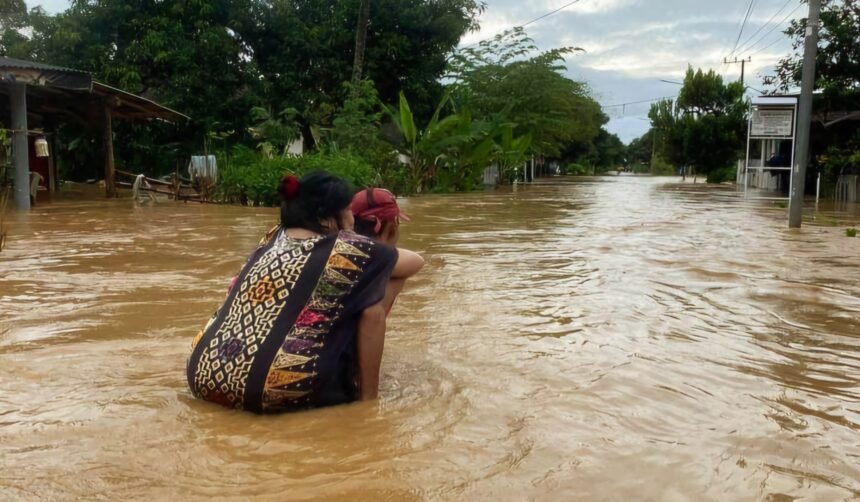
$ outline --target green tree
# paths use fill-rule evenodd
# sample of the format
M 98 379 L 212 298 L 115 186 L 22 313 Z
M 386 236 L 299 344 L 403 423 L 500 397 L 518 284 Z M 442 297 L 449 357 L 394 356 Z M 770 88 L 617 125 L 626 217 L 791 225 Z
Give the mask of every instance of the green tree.
M 348 83 L 348 97 L 342 106 L 337 111 L 331 129 L 325 131 L 323 145 L 330 152 L 342 151 L 356 155 L 366 160 L 377 169 L 382 185 L 396 193 L 409 193 L 411 190 L 405 166 L 399 162 L 395 148 L 381 136 L 385 109 L 372 82 L 363 79 L 356 87 Z
M 235 11 L 246 7 L 246 3 L 238 1 L 194 0 L 183 2 L 153 2 L 142 0 L 105 0 L 97 2 L 75 0 L 68 10 L 37 26 L 32 36 L 32 53 L 37 59 L 54 64 L 90 71 L 101 81 L 144 96 L 150 96 L 191 116 L 200 137 L 219 124 L 232 124 L 235 131 L 243 131 L 250 118 L 249 112 L 253 101 L 250 88 L 254 83 L 251 67 L 241 40 L 230 28 Z
M 256 2 L 241 18 L 238 29 L 258 71 L 263 94 L 274 109 L 297 108 L 306 143 L 315 143 L 313 128 L 330 126 L 338 108 L 346 99 L 348 89 L 341 84 L 350 81 L 354 70 L 355 34 L 360 0 L 341 0 L 326 2 L 307 0 Z M 371 10 L 363 63 L 363 77 L 372 81 L 383 103 L 396 103 L 401 90 L 413 97 L 419 117 L 429 117 L 442 94 L 442 85 L 439 80 L 445 70 L 447 57 L 465 33 L 477 27 L 476 19 L 483 6 L 474 0 L 375 0 Z
M 815 100 L 815 114 L 825 114 L 837 111 L 837 119 L 841 112 L 860 110 L 860 3 L 856 0 L 825 0 L 822 7 L 820 37 L 816 66 L 816 88 L 820 93 Z M 823 175 L 825 192 L 832 188 L 841 174 L 860 173 L 860 129 L 855 121 L 832 122 L 825 127 L 818 122 L 814 122 L 811 137 L 812 151 L 816 154 L 812 165 L 817 168 L 807 170 L 806 187 L 811 190 L 819 173 Z M 778 63 L 774 77 L 766 79 L 766 83 L 775 85 L 779 92 L 787 92 L 800 86 L 802 73 L 803 46 L 808 19 L 803 18 L 792 22 L 785 34 L 793 39 L 793 52 Z
M 642 165 L 649 166 L 652 161 L 652 157 L 654 150 L 654 140 L 655 136 L 653 127 L 640 137 L 633 140 L 627 147 L 627 158 L 629 163 L 635 167 Z
M 257 100 L 254 92 L 257 82 L 245 47 L 231 26 L 235 14 L 248 7 L 245 1 L 192 0 L 185 2 L 154 2 L 142 0 L 106 0 L 100 1 L 74 0 L 67 11 L 49 16 L 39 9 L 30 10 L 27 17 L 27 26 L 20 30 L 27 40 L 10 47 L 5 42 L 1 45 L 17 57 L 90 71 L 97 80 L 158 101 L 191 116 L 192 120 L 178 129 L 158 123 L 143 125 L 116 121 L 115 126 L 115 146 L 118 165 L 122 168 L 158 174 L 174 170 L 180 157 L 198 151 L 211 131 L 232 131 L 238 139 L 244 139 L 252 118 L 250 111 Z M 78 179 L 96 175 L 88 169 L 98 164 L 99 149 L 87 147 L 98 134 L 98 126 L 83 129 L 74 123 L 54 124 L 67 135 L 66 140 L 71 146 L 66 156 L 75 168 L 70 177 Z
M 349 88 L 342 85 L 353 76 L 357 19 L 361 0 L 334 0 L 327 2 L 304 0 L 189 0 L 182 2 L 153 2 L 149 0 L 73 0 L 67 11 L 51 16 L 36 8 L 27 12 L 22 0 L 0 0 L 7 3 L 0 30 L 0 53 L 90 71 L 98 80 L 158 101 L 192 116 L 192 121 L 180 134 L 185 154 L 195 150 L 215 132 L 229 143 L 259 144 L 278 151 L 296 129 L 310 148 L 319 142 L 322 129 L 338 130 L 342 142 L 353 103 L 347 103 Z M 484 6 L 476 0 L 374 0 L 370 15 L 362 75 L 374 84 L 381 102 L 396 103 L 401 90 L 413 97 L 413 108 L 421 122 L 427 119 L 444 93 L 442 79 L 449 56 L 465 33 L 477 28 L 477 18 Z M 153 148 L 150 142 L 177 136 L 177 130 L 161 131 L 158 125 L 149 130 L 117 123 L 117 157 L 131 159 L 140 158 L 143 151 L 153 155 L 156 163 L 167 157 L 169 152 Z M 94 152 L 83 146 L 93 143 L 71 127 L 65 128 L 75 135 L 77 164 L 90 165 L 84 158 Z M 172 169 L 172 158 L 160 170 Z M 364 126 L 377 123 L 372 117 Z
M 356 85 L 348 84 L 349 91 L 348 96 L 341 108 L 337 110 L 336 115 L 328 135 L 328 142 L 337 149 L 348 149 L 358 153 L 375 148 L 382 143 L 380 132 L 384 111 L 384 107 L 372 82 L 363 79 Z
M 821 20 L 820 38 L 816 63 L 816 88 L 822 90 L 826 98 L 838 101 L 842 99 L 856 100 L 860 91 L 860 3 L 856 0 L 824 0 L 820 16 Z M 767 80 L 784 92 L 800 86 L 802 74 L 803 47 L 807 25 L 807 18 L 793 20 L 784 33 L 793 39 L 793 53 L 780 61 L 777 66 L 775 77 Z
M 626 147 L 616 134 L 609 133 L 602 128 L 594 142 L 594 153 L 592 162 L 598 167 L 604 170 L 616 169 L 625 165 L 626 159 Z
M 23 0 L 0 0 L 0 56 L 20 58 L 27 55 L 28 47 L 28 39 L 22 31 L 29 26 L 30 22 L 26 4 Z
M 566 163 L 570 163 L 587 166 L 589 173 L 602 172 L 618 168 L 626 164 L 626 147 L 617 135 L 612 134 L 601 128 L 595 137 L 587 141 L 581 141 L 570 143 L 563 153 L 562 160 Z
M 351 83 L 354 86 L 358 86 L 362 78 L 369 20 L 370 4 L 370 0 L 360 0 L 359 14 L 356 28 L 356 32 L 353 69 Z
M 531 135 L 531 152 L 539 155 L 557 157 L 572 143 L 590 144 L 598 136 L 601 126 L 607 121 L 598 103 L 592 98 L 586 85 L 565 77 L 565 58 L 582 50 L 572 47 L 555 49 L 534 54 L 538 50 L 522 28 L 517 28 L 480 43 L 476 48 L 465 48 L 452 58 L 448 76 L 452 81 L 452 98 L 458 106 L 470 109 L 478 119 L 505 121 L 515 124 L 514 134 L 520 136 Z
M 657 147 L 658 154 L 673 164 L 692 166 L 698 174 L 709 174 L 729 165 L 742 154 L 747 106 L 744 96 L 742 83 L 725 84 L 722 78 L 712 70 L 707 73 L 689 68 L 680 95 L 675 102 L 668 100 L 653 104 L 649 115 L 658 138 Z
M 659 176 L 676 175 L 676 169 L 673 165 L 668 163 L 658 155 L 654 155 L 656 148 L 655 141 L 660 143 L 661 139 L 654 128 L 651 128 L 642 136 L 633 140 L 627 147 L 626 152 L 629 167 L 636 173 L 649 173 L 653 175 Z

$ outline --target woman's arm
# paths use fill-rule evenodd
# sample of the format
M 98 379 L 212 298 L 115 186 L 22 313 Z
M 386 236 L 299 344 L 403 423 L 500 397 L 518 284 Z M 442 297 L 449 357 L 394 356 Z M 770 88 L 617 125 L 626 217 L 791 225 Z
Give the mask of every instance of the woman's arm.
M 386 312 L 382 301 L 363 310 L 360 316 L 357 332 L 359 400 L 364 401 L 376 399 L 378 395 L 379 376 L 384 346 L 386 323 Z
M 398 258 L 391 276 L 392 279 L 406 279 L 415 275 L 422 269 L 425 263 L 424 259 L 419 255 L 412 251 L 400 248 L 398 248 Z

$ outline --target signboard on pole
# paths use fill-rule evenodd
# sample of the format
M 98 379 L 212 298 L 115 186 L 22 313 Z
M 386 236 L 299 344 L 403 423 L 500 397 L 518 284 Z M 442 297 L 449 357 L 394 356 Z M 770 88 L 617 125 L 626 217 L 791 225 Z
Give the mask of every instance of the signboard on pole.
M 757 138 L 784 138 L 789 139 L 794 137 L 794 109 L 763 109 L 759 107 L 753 110 L 751 121 L 751 127 L 750 136 Z
M 795 132 L 797 125 L 797 98 L 793 96 L 758 96 L 751 99 L 752 111 L 749 116 L 746 158 L 738 166 L 738 181 L 743 183 L 743 189 L 746 194 L 751 189 L 772 193 L 775 197 L 764 196 L 766 198 L 782 198 L 778 192 L 784 192 L 786 184 L 792 185 L 794 177 L 795 141 Z

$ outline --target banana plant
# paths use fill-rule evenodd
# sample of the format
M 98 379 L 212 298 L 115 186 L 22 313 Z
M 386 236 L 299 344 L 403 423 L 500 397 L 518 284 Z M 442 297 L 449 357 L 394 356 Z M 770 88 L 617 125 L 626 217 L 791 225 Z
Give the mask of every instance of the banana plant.
M 407 99 L 401 91 L 399 99 L 399 108 L 395 110 L 388 107 L 388 113 L 401 135 L 401 142 L 395 145 L 398 151 L 406 160 L 410 184 L 413 190 L 420 192 L 432 177 L 434 164 L 441 153 L 434 143 L 439 137 L 444 135 L 443 131 L 450 127 L 451 117 L 440 120 L 441 112 L 448 102 L 447 93 L 437 107 L 430 121 L 423 130 L 419 130 L 415 122 L 415 118 Z
M 516 168 L 522 165 L 526 162 L 528 156 L 528 152 L 532 144 L 532 136 L 528 134 L 516 137 L 514 137 L 514 124 L 507 123 L 499 127 L 499 137 L 497 143 L 497 149 L 494 153 L 492 159 L 498 167 L 500 176 L 504 179 L 513 179 Z
M 286 156 L 290 143 L 301 136 L 301 131 L 296 119 L 298 111 L 292 108 L 288 108 L 276 113 L 271 108 L 255 107 L 250 111 L 257 125 L 248 128 L 249 132 L 258 143 L 258 148 L 265 157 L 270 159 L 276 156 Z
M 388 109 L 389 114 L 401 135 L 401 141 L 397 146 L 399 152 L 406 157 L 411 183 L 415 191 L 421 191 L 427 188 L 441 177 L 445 179 L 445 184 L 468 189 L 476 171 L 487 166 L 496 148 L 494 139 L 496 126 L 492 123 L 474 120 L 468 110 L 456 111 L 442 118 L 441 113 L 449 103 L 449 96 L 444 96 L 426 127 L 419 129 L 415 123 L 414 115 L 405 96 L 401 92 L 399 110 Z

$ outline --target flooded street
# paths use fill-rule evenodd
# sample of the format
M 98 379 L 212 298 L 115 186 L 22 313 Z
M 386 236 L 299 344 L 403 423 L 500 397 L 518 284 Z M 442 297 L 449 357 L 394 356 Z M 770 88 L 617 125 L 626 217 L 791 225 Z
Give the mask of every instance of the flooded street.
M 403 203 L 414 222 L 403 227 L 402 245 L 425 253 L 429 265 L 398 301 L 388 328 L 380 401 L 297 414 L 263 417 L 231 411 L 193 399 L 186 386 L 184 368 L 192 339 L 224 297 L 229 282 L 266 229 L 276 223 L 276 210 L 164 203 L 135 207 L 130 200 L 61 202 L 10 216 L 9 247 L 0 254 L 0 500 L 205 500 L 210 498 L 282 500 L 842 500 L 860 497 L 860 239 L 845 238 L 845 227 L 860 223 L 860 211 L 808 213 L 803 231 L 787 230 L 785 209 L 743 198 L 730 189 L 672 184 L 676 179 L 621 177 L 588 180 L 552 180 L 511 191 L 416 198 Z

